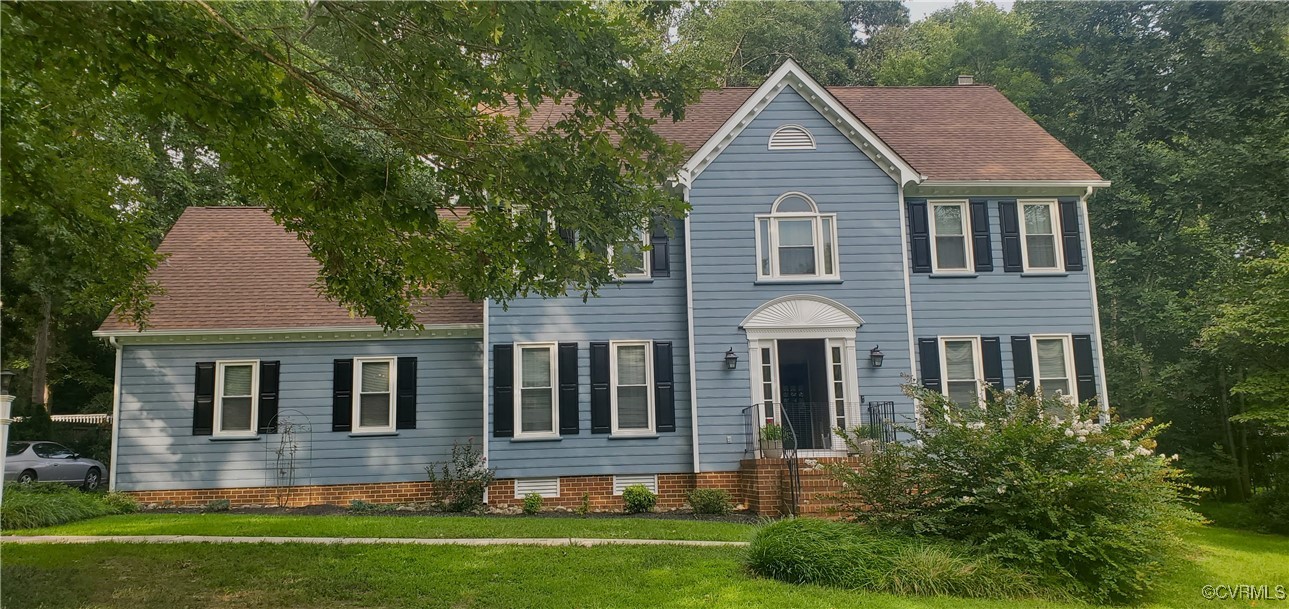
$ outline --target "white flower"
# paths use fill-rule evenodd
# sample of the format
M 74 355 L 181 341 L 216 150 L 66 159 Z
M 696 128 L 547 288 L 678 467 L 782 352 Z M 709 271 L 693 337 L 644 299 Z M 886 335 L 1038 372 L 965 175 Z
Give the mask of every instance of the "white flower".
M 1171 461 L 1178 461 L 1180 457 L 1179 456 L 1178 454 L 1172 454 L 1170 458 Z
M 1081 435 L 1077 437 L 1077 441 L 1081 443 L 1085 443 L 1087 438 L 1084 435 Z
M 975 498 L 971 496 L 964 496 L 959 500 L 963 503 L 965 503 L 969 504 L 974 502 Z
M 1150 456 L 1154 454 L 1150 449 L 1143 447 L 1138 447 L 1135 452 L 1138 456 Z
M 1063 434 L 1067 437 L 1073 437 L 1075 433 L 1072 429 L 1067 428 Z
M 1131 444 L 1129 440 L 1121 440 L 1121 445 L 1126 449 L 1131 447 Z
M 982 430 L 985 426 L 985 422 L 973 422 L 968 424 L 968 428 L 974 430 Z
M 1001 495 L 1005 493 L 1007 489 L 1006 485 L 1002 485 L 998 487 L 997 488 L 997 493 Z

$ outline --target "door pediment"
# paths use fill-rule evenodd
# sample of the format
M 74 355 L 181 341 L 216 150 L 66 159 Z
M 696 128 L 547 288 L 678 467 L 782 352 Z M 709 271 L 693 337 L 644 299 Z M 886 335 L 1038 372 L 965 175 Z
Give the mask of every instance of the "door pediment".
M 758 307 L 740 323 L 740 327 L 746 330 L 750 337 L 754 334 L 823 333 L 828 336 L 854 336 L 855 332 L 864 322 L 857 314 L 837 301 L 816 295 L 802 294 L 779 297 L 769 301 Z

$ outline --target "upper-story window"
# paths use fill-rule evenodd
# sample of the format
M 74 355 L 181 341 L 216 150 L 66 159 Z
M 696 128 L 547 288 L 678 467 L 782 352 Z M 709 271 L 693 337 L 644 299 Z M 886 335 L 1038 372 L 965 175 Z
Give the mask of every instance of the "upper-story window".
M 626 279 L 642 279 L 650 277 L 650 253 L 647 249 L 650 239 L 648 230 L 641 228 L 636 231 L 633 239 L 611 247 L 609 251 L 609 259 L 619 277 Z
M 258 360 L 246 360 L 244 361 L 221 361 L 216 363 L 214 431 L 214 436 L 245 435 L 255 435 L 258 415 Z
M 837 278 L 838 270 L 836 247 L 836 217 L 832 214 L 820 214 L 814 201 L 804 194 L 792 192 L 783 195 L 774 203 L 770 215 L 757 215 L 758 278 L 806 279 L 811 278 Z
M 391 357 L 354 358 L 354 387 L 357 398 L 354 402 L 353 430 L 357 432 L 390 431 L 395 430 L 395 397 L 394 393 L 397 358 Z
M 817 147 L 811 133 L 803 127 L 798 125 L 783 125 L 775 130 L 769 137 L 768 150 L 812 150 Z
M 930 229 L 933 268 L 933 272 L 969 272 L 973 270 L 970 264 L 972 260 L 971 241 L 968 235 L 968 203 L 964 200 L 936 201 L 931 202 L 932 222 L 929 223 Z
M 1057 202 L 1050 200 L 1028 200 L 1020 202 L 1022 219 L 1020 223 L 1020 231 L 1023 245 L 1022 252 L 1025 271 L 1054 271 L 1061 270 L 1060 261 L 1062 260 L 1061 241 L 1056 233 L 1057 221 Z

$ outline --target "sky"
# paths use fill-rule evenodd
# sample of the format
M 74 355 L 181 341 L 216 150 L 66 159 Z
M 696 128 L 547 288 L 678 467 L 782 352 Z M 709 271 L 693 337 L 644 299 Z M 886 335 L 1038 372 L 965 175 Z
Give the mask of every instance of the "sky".
M 917 21 L 940 9 L 951 7 L 955 2 L 951 0 L 904 0 L 904 4 L 909 8 L 911 21 Z M 1010 10 L 1015 0 L 990 0 L 995 4 L 1006 10 Z

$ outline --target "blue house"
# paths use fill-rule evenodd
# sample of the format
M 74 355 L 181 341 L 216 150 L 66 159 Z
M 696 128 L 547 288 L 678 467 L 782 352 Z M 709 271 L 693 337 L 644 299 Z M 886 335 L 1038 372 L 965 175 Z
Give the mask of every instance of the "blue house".
M 1105 404 L 1105 385 L 1086 204 L 1106 181 L 991 87 L 822 87 L 790 60 L 759 87 L 712 90 L 687 110 L 685 121 L 655 127 L 689 152 L 675 184 L 693 210 L 669 230 L 642 231 L 640 245 L 620 248 L 630 271 L 587 303 L 578 296 L 519 299 L 507 307 L 455 298 L 429 303 L 418 317 L 425 330 L 388 333 L 318 296 L 311 286 L 318 270 L 302 244 L 257 208 L 192 208 L 185 213 L 160 247 L 171 256 L 153 276 L 166 290 L 142 333 L 112 318 L 98 332 L 118 348 L 111 486 L 151 501 L 268 503 L 287 486 L 299 502 L 408 501 L 427 497 L 426 464 L 447 459 L 453 444 L 473 440 L 497 474 L 488 502 L 509 506 L 528 493 L 542 493 L 550 504 L 611 509 L 625 485 L 644 484 L 658 490 L 663 507 L 681 506 L 686 489 L 721 486 L 758 511 L 772 511 L 764 473 L 782 465 L 758 445 L 762 425 L 782 424 L 801 458 L 845 458 L 846 448 L 834 430 L 872 423 L 882 430 L 916 423 L 916 406 L 900 389 L 912 378 L 955 399 L 973 399 L 987 387 L 1030 387 Z M 536 122 L 558 114 L 554 105 L 537 111 Z

